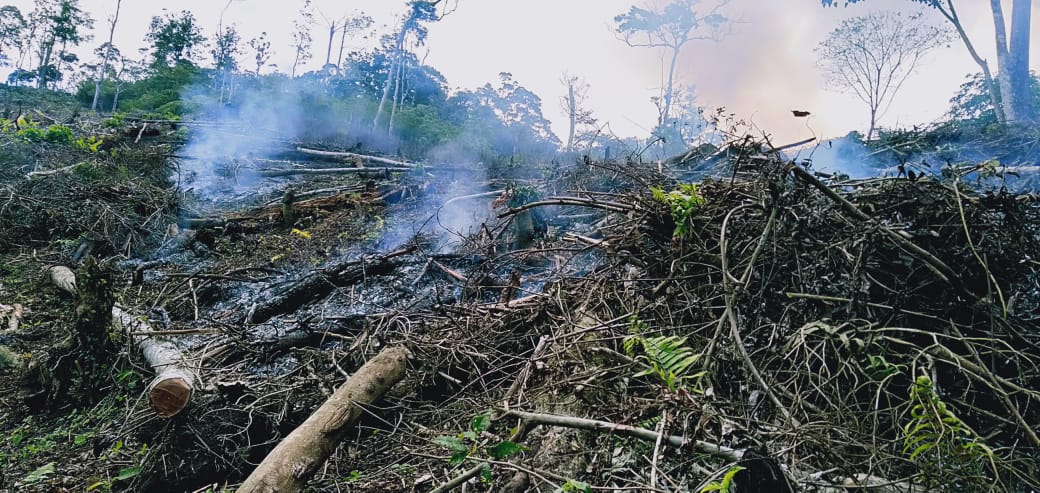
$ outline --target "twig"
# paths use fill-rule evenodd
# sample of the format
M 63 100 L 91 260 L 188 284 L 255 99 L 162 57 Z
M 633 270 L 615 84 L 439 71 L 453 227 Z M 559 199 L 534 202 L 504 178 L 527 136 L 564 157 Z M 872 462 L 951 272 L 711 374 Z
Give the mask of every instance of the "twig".
M 874 219 L 860 210 L 853 204 L 796 164 L 789 167 L 796 176 L 813 186 L 840 205 L 847 212 L 866 223 L 875 225 L 896 244 L 921 258 L 929 269 L 946 282 L 953 284 L 958 277 L 956 273 L 946 264 L 929 252 L 920 247 L 891 228 L 877 223 Z

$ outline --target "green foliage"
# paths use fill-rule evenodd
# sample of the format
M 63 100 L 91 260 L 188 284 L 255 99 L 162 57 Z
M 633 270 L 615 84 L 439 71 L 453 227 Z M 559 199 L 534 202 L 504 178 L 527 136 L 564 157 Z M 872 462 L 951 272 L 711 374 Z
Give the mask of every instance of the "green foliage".
M 90 136 L 88 137 L 81 137 L 75 140 L 73 143 L 76 148 L 88 151 L 92 153 L 98 153 L 100 146 L 105 142 L 95 136 Z
M 191 12 L 186 10 L 176 14 L 168 11 L 163 17 L 157 16 L 152 18 L 146 38 L 152 45 L 153 67 L 160 67 L 171 66 L 191 62 L 197 48 L 201 47 L 205 42 L 205 38 L 202 34 L 197 21 Z
M 450 453 L 449 464 L 454 465 L 460 464 L 480 450 L 482 445 L 479 441 L 481 434 L 488 430 L 492 422 L 491 413 L 485 413 L 475 417 L 471 420 L 470 429 L 462 432 L 455 436 L 439 436 L 434 439 L 434 443 L 446 449 Z M 510 440 L 503 440 L 491 446 L 483 446 L 484 450 L 488 455 L 497 460 L 504 460 L 528 449 Z
M 681 238 L 690 232 L 694 215 L 700 207 L 706 204 L 706 200 L 698 193 L 698 184 L 694 183 L 679 184 L 677 189 L 665 192 L 662 187 L 650 187 L 654 199 L 669 207 L 675 227 L 673 237 Z
M 993 105 L 990 90 L 985 81 L 983 74 L 977 73 L 968 76 L 968 80 L 961 85 L 957 92 L 950 101 L 950 108 L 948 115 L 952 120 L 970 120 L 980 123 L 997 123 L 997 115 Z M 1029 79 L 1029 95 L 1032 100 L 1032 106 L 1040 108 L 1040 78 L 1036 73 L 1032 73 Z M 999 98 L 999 85 L 995 89 Z
M 645 363 L 649 367 L 633 375 L 637 377 L 654 375 L 672 391 L 687 387 L 687 382 L 704 376 L 705 372 L 690 373 L 697 361 L 701 358 L 701 354 L 694 352 L 692 348 L 686 346 L 686 337 L 676 336 L 662 336 L 646 337 L 642 335 L 646 328 L 644 323 L 635 318 L 630 329 L 630 335 L 625 338 L 623 342 L 624 350 L 628 355 Z
M 936 484 L 951 484 L 950 471 L 958 471 L 964 476 L 980 471 L 987 463 L 993 465 L 994 453 L 966 424 L 961 421 L 936 392 L 932 380 L 921 374 L 911 386 L 909 420 L 903 429 L 903 453 L 908 455 L 908 459 L 918 465 L 927 481 Z
M 126 123 L 126 115 L 120 112 L 116 112 L 109 118 L 103 120 L 102 125 L 103 127 L 116 129 L 124 127 Z
M 703 493 L 716 491 L 722 493 L 729 493 L 732 489 L 735 475 L 746 468 L 738 465 L 734 465 L 728 469 L 720 480 L 713 481 L 701 489 L 699 493 Z
M 571 479 L 568 479 L 558 490 L 557 488 L 556 493 L 592 493 L 592 487 L 587 483 Z

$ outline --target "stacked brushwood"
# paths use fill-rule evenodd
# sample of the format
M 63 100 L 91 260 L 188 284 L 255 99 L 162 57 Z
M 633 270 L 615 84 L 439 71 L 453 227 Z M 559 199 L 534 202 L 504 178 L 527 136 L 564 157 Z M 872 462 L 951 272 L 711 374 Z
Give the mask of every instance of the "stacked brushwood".
M 838 491 L 842 487 L 1008 490 L 1040 487 L 1040 327 L 1036 314 L 1040 300 L 1037 252 L 1040 245 L 1040 210 L 1034 196 L 973 189 L 951 172 L 944 178 L 885 178 L 833 181 L 764 150 L 733 172 L 732 168 L 700 184 L 696 192 L 703 200 L 682 216 L 645 188 L 656 183 L 666 192 L 680 185 L 653 171 L 619 167 L 613 176 L 627 176 L 638 189 L 623 193 L 572 192 L 574 197 L 542 201 L 545 206 L 580 205 L 600 213 L 595 238 L 573 234 L 562 238 L 603 254 L 597 268 L 550 283 L 538 299 L 496 311 L 480 305 L 438 320 L 423 318 L 430 329 L 411 336 L 419 359 L 431 367 L 424 378 L 450 387 L 454 381 L 467 396 L 416 414 L 426 427 L 399 431 L 398 439 L 412 445 L 368 444 L 370 456 L 392 455 L 410 447 L 429 448 L 431 428 L 447 434 L 470 427 L 464 419 L 488 407 L 494 423 L 503 422 L 498 439 L 518 439 L 529 451 L 508 461 L 484 457 L 476 446 L 466 460 L 472 466 L 444 476 L 437 491 L 452 489 L 483 474 L 483 466 L 505 475 L 497 481 L 556 485 L 572 480 L 603 487 L 699 490 L 737 464 L 739 491 Z M 562 245 L 550 245 L 543 253 L 565 251 Z M 414 457 L 411 467 L 427 463 Z

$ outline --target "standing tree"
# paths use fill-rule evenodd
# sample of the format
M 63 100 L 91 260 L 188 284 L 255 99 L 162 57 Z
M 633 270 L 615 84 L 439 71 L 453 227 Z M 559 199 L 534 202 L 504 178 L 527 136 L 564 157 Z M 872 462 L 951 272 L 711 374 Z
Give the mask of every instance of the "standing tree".
M 182 63 L 191 63 L 196 51 L 205 41 L 194 15 L 188 11 L 182 11 L 178 17 L 168 11 L 163 17 L 156 16 L 152 18 L 146 38 L 152 45 L 152 62 L 153 68 L 169 67 Z
M 662 90 L 662 96 L 658 100 L 659 126 L 669 125 L 675 92 L 675 78 L 679 57 L 683 49 L 689 42 L 697 40 L 718 40 L 724 35 L 724 31 L 731 21 L 719 12 L 731 0 L 719 0 L 714 7 L 700 14 L 696 9 L 701 0 L 674 0 L 659 10 L 649 8 L 631 7 L 628 12 L 615 17 L 616 30 L 621 39 L 630 46 L 668 49 L 670 59 Z
M 254 74 L 259 78 L 260 71 L 268 62 L 273 54 L 270 41 L 267 38 L 267 32 L 262 32 L 259 37 L 252 38 L 248 43 L 248 45 L 254 52 L 254 58 L 256 66 Z
M 310 0 L 304 0 L 303 6 L 299 12 L 299 17 L 294 22 L 294 30 L 292 34 L 292 44 L 295 54 L 291 70 L 290 76 L 294 78 L 299 64 L 304 63 L 310 59 L 312 55 L 310 51 L 312 43 L 311 27 L 314 23 L 314 15 Z
M 91 106 L 91 110 L 96 110 L 101 93 L 102 88 L 111 58 L 112 52 L 114 34 L 120 11 L 122 0 L 116 0 L 116 6 L 115 13 L 110 19 L 110 33 L 108 41 L 105 45 L 104 55 L 95 78 L 95 91 Z
M 124 89 L 129 85 L 139 80 L 144 77 L 147 71 L 146 59 L 137 60 L 117 54 L 114 59 L 115 62 L 112 71 L 112 80 L 114 84 L 114 92 L 111 110 L 113 113 L 118 109 L 119 99 Z
M 234 25 L 225 27 L 223 31 L 219 32 L 211 52 L 217 77 L 216 84 L 219 92 L 218 103 L 223 104 L 230 100 L 233 84 L 234 73 L 239 69 L 236 58 L 241 52 L 240 37 Z
M 579 126 L 586 127 L 595 125 L 596 119 L 592 117 L 592 112 L 587 109 L 587 100 L 589 85 L 578 77 L 565 73 L 560 81 L 567 89 L 566 95 L 560 98 L 561 107 L 568 116 L 568 135 L 565 147 L 566 152 L 573 152 L 576 141 L 576 136 Z
M 337 62 L 337 67 L 342 67 L 344 51 L 348 34 L 352 37 L 358 33 L 370 28 L 375 23 L 373 18 L 363 12 L 353 17 L 345 18 L 341 25 L 340 36 L 340 43 Z
M 1038 109 L 1029 95 L 1030 75 L 1028 65 L 1030 45 L 1030 23 L 1032 0 L 1012 0 L 1011 38 L 1007 37 L 1006 24 L 1000 0 L 989 0 L 995 28 L 995 38 L 998 57 L 998 79 L 994 80 L 988 61 L 981 57 L 963 27 L 952 0 L 910 0 L 926 5 L 939 11 L 954 27 L 975 62 L 981 68 L 989 97 L 997 111 L 997 119 L 1001 122 L 1011 121 L 1034 122 L 1039 118 Z M 824 6 L 838 5 L 839 0 L 820 0 Z M 863 0 L 844 0 L 845 5 L 856 3 Z
M 391 91 L 395 86 L 395 82 L 401 73 L 401 64 L 404 59 L 403 52 L 405 43 L 409 36 L 414 34 L 416 45 L 422 45 L 425 41 L 428 31 L 422 23 L 436 21 L 443 17 L 437 15 L 437 6 L 444 0 L 428 1 L 411 0 L 408 5 L 410 11 L 404 16 L 400 29 L 397 33 L 390 50 L 391 56 L 388 75 L 385 81 L 379 104 L 373 122 L 373 128 L 377 128 L 385 108 L 386 103 Z
M 844 90 L 850 90 L 869 107 L 870 123 L 867 139 L 872 137 L 878 118 L 890 104 L 896 93 L 926 53 L 946 43 L 949 38 L 948 32 L 929 24 L 920 12 L 908 15 L 892 12 L 877 12 L 843 21 L 816 49 L 818 62 L 829 82 Z
M 9 50 L 21 50 L 23 43 L 23 32 L 26 27 L 26 22 L 20 10 L 16 7 L 9 5 L 0 7 L 0 66 L 4 66 L 11 63 L 11 57 L 5 52 Z
M 37 53 L 39 61 L 36 78 L 38 88 L 47 88 L 49 83 L 62 77 L 58 67 L 54 62 L 55 48 L 58 49 L 58 58 L 62 61 L 67 60 L 66 51 L 69 46 L 78 46 L 81 42 L 89 40 L 91 36 L 82 32 L 93 27 L 93 19 L 79 7 L 78 0 L 36 0 L 34 11 L 30 15 L 31 30 L 34 36 L 38 36 Z

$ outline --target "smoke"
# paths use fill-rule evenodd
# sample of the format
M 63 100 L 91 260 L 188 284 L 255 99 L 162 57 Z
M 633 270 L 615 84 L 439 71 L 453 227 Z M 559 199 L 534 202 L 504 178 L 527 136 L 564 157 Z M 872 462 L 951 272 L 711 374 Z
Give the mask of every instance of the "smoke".
M 366 148 L 383 151 L 394 147 L 397 141 L 387 136 L 375 136 L 367 127 L 360 104 L 345 98 L 330 98 L 319 80 L 291 80 L 282 76 L 266 76 L 259 79 L 241 76 L 236 86 L 223 99 L 231 98 L 232 104 L 221 104 L 212 86 L 204 82 L 182 90 L 182 98 L 197 115 L 194 121 L 189 123 L 189 140 L 182 150 L 181 188 L 192 191 L 202 198 L 217 203 L 237 199 L 273 187 L 278 182 L 260 177 L 260 171 L 290 157 L 300 143 L 327 143 L 349 147 L 364 143 Z
M 790 158 L 796 162 L 809 165 L 814 171 L 837 175 L 845 175 L 851 178 L 865 178 L 880 175 L 883 171 L 880 163 L 873 159 L 869 150 L 856 133 L 851 133 L 843 137 L 823 142 L 815 146 L 799 149 L 790 153 Z

